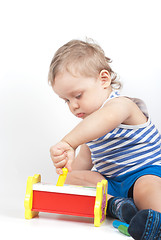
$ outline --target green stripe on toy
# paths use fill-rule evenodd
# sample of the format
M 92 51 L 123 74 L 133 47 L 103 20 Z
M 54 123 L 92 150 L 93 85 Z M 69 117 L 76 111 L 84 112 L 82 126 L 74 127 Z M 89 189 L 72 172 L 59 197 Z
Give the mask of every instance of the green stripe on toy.
M 128 232 L 128 227 L 127 227 L 124 225 L 120 225 L 118 228 L 119 231 L 125 235 L 130 236 L 130 234 Z
M 114 221 L 113 222 L 113 227 L 117 228 L 120 232 L 128 236 L 130 236 L 130 233 L 129 235 L 128 230 L 129 224 L 116 220 Z

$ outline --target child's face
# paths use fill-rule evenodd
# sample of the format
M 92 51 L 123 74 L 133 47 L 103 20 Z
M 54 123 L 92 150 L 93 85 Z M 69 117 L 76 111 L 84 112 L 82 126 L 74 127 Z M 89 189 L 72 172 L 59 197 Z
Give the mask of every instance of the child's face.
M 103 82 L 100 77 L 97 79 L 90 77 L 75 77 L 71 74 L 67 72 L 65 72 L 58 74 L 55 78 L 55 82 L 53 88 L 56 94 L 61 98 L 65 100 L 65 101 L 68 105 L 70 110 L 75 116 L 83 119 L 100 108 L 105 100 L 106 100 L 109 94 L 109 89 L 105 87 Z

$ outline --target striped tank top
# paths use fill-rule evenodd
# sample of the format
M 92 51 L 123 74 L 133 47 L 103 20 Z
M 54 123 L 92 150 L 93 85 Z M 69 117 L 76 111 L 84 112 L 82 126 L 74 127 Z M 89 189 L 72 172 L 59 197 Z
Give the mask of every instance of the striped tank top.
M 144 103 L 142 100 L 134 98 L 129 98 L 135 102 L 142 111 L 148 118 L 148 120 L 145 124 L 137 125 L 127 125 L 121 124 L 110 132 L 103 136 L 99 138 L 89 142 L 87 144 L 91 152 L 92 163 L 94 164 L 94 169 L 106 177 L 110 178 L 114 178 L 140 169 L 145 168 L 151 165 L 161 165 L 161 137 L 158 131 L 155 126 L 151 121 L 149 117 Z M 112 92 L 111 94 L 104 104 L 108 101 L 116 97 L 120 96 L 118 92 Z

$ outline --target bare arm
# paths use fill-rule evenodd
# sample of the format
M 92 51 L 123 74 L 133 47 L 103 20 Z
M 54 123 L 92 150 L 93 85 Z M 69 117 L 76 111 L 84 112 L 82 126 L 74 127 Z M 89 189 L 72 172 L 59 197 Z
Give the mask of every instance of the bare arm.
M 100 137 L 104 135 L 112 130 L 122 123 L 126 121 L 131 115 L 131 105 L 128 100 L 122 99 L 113 99 L 115 100 L 109 102 L 101 109 L 95 112 L 89 116 L 87 117 L 80 123 L 69 133 L 61 140 L 66 142 L 74 149 L 75 149 L 80 145 Z
M 135 125 L 145 123 L 147 119 L 136 105 L 130 100 L 126 98 L 117 98 L 110 101 L 101 109 L 93 113 L 87 117 L 80 123 L 57 144 L 51 148 L 51 157 L 57 170 L 57 173 L 61 173 L 62 167 L 66 166 L 70 172 L 72 167 L 77 168 L 78 162 L 83 165 L 84 164 L 90 164 L 88 163 L 83 163 L 83 159 L 89 159 L 80 155 L 84 155 L 82 151 L 74 163 L 74 159 L 75 149 L 79 146 L 85 143 L 98 138 L 106 134 L 118 126 L 122 123 L 124 124 Z M 87 154 L 87 149 L 86 152 Z

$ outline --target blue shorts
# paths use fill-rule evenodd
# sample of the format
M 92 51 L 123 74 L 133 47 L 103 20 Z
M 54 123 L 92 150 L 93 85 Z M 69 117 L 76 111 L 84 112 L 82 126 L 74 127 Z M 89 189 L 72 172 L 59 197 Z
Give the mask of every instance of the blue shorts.
M 104 176 L 107 179 L 108 183 L 108 194 L 112 195 L 113 196 L 124 197 L 128 197 L 128 194 L 129 190 L 133 185 L 138 178 L 144 175 L 154 175 L 160 177 L 161 177 L 161 166 L 152 165 L 150 166 L 138 169 L 126 174 L 113 178 L 108 178 Z

